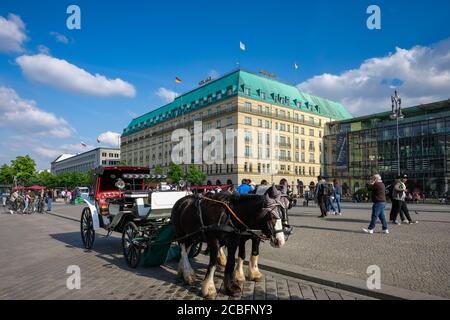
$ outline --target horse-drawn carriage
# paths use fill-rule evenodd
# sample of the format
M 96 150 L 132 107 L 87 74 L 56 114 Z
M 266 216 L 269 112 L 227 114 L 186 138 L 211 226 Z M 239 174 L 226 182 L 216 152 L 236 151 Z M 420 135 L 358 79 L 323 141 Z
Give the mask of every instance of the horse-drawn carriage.
M 95 238 L 95 232 L 101 228 L 105 229 L 109 235 L 113 232 L 122 233 L 122 243 L 124 256 L 128 265 L 134 268 L 139 264 L 143 250 L 155 243 L 162 229 L 170 224 L 171 210 L 176 201 L 186 196 L 186 191 L 172 191 L 146 190 L 146 182 L 150 179 L 162 179 L 166 177 L 159 175 L 151 175 L 149 168 L 143 167 L 98 167 L 94 173 L 94 200 L 84 199 L 87 206 L 83 209 L 80 224 L 82 241 L 85 249 L 92 249 Z

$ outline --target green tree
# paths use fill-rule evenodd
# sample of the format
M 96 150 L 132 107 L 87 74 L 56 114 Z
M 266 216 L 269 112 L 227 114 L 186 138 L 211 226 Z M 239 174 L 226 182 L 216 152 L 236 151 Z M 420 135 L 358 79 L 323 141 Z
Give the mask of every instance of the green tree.
M 162 174 L 163 172 L 163 171 L 160 165 L 157 165 L 154 169 L 154 174 Z
M 9 165 L 5 164 L 0 167 L 0 183 L 3 184 L 12 184 L 14 176 L 12 168 Z
M 29 156 L 27 155 L 25 156 L 19 156 L 15 158 L 17 159 L 11 161 L 12 165 L 11 166 L 13 174 L 19 178 L 20 183 L 24 184 L 28 184 L 30 182 L 31 178 L 35 176 L 36 174 L 36 165 L 35 161 Z
M 42 172 L 38 174 L 30 180 L 29 184 L 35 184 L 50 187 L 56 187 L 57 185 L 57 177 L 55 176 L 51 173 L 47 171 L 42 171 Z
M 120 160 L 118 164 L 118 166 L 126 166 L 127 165 L 126 160 Z
M 171 162 L 169 165 L 168 171 L 167 175 L 169 179 L 170 179 L 172 183 L 178 183 L 183 177 L 183 171 L 180 165 L 174 164 L 176 163 Z
M 207 175 L 200 170 L 199 171 L 198 167 L 193 164 L 192 163 L 189 167 L 187 172 L 185 176 L 185 180 L 190 182 L 191 184 L 196 185 L 202 185 Z

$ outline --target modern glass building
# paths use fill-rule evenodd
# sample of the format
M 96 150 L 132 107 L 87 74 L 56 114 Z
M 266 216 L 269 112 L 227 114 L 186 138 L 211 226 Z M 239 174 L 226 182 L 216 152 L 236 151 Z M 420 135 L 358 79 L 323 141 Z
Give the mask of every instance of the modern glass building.
M 338 179 L 346 192 L 352 193 L 365 186 L 373 174 L 380 173 L 386 183 L 394 180 L 398 172 L 397 133 L 396 119 L 391 119 L 391 112 L 386 112 L 362 117 L 328 123 L 325 130 L 324 143 L 324 175 L 329 179 Z M 403 109 L 404 118 L 399 120 L 400 172 L 409 176 L 408 186 L 409 190 L 419 192 L 428 197 L 438 197 L 449 191 L 450 175 L 450 100 L 432 103 Z

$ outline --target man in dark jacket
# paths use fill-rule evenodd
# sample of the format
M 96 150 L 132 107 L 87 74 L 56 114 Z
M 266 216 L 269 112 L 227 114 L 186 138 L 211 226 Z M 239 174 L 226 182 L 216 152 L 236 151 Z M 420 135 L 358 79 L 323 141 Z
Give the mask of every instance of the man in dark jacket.
M 385 186 L 383 183 L 380 175 L 378 173 L 372 177 L 372 181 L 368 186 L 368 190 L 372 191 L 372 203 L 373 201 L 371 221 L 368 229 L 363 229 L 363 231 L 369 234 L 373 234 L 377 220 L 380 219 L 382 226 L 382 233 L 387 234 L 389 233 L 387 223 L 385 218 L 384 211 L 386 204 L 386 191 Z
M 329 193 L 328 186 L 325 179 L 321 176 L 318 176 L 318 183 L 316 187 L 315 197 L 316 201 L 319 206 L 321 213 L 320 217 L 318 218 L 323 218 L 327 216 L 327 209 L 328 199 Z

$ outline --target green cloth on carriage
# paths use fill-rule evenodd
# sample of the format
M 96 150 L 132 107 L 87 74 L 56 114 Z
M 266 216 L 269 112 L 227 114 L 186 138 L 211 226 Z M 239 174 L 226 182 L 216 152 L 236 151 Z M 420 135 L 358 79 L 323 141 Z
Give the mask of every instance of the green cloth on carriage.
M 154 242 L 152 243 L 144 250 L 142 263 L 144 267 L 152 267 L 159 266 L 165 263 L 171 245 L 170 241 L 174 238 L 174 229 L 172 224 L 168 224 L 160 228 Z

